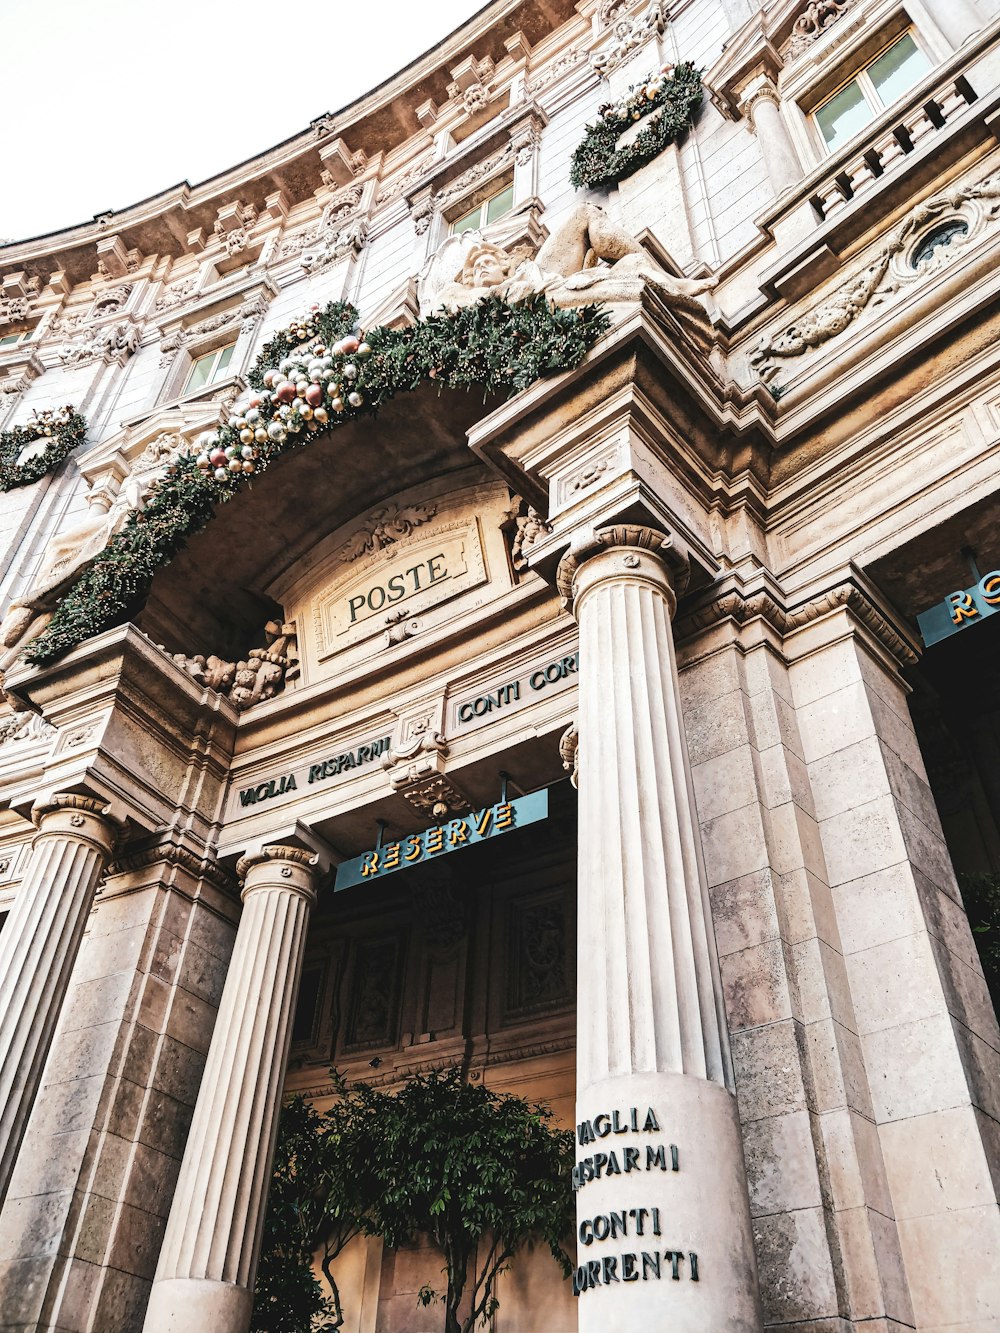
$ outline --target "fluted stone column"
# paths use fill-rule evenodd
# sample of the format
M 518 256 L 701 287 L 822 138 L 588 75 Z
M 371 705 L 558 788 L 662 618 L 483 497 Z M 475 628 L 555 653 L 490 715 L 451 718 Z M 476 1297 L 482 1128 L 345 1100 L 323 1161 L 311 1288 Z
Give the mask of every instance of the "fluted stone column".
M 294 847 L 272 846 L 238 864 L 244 905 L 196 1107 L 156 1271 L 144 1327 L 145 1333 L 246 1332 L 250 1320 L 253 1284 L 265 1208 L 294 1008 L 298 992 L 308 919 L 316 898 L 314 856 Z
M 559 589 L 572 606 L 580 628 L 578 783 L 580 793 L 578 886 L 577 1187 L 579 1328 L 585 1333 L 635 1333 L 636 1329 L 668 1328 L 674 1333 L 748 1333 L 761 1327 L 742 1144 L 731 1079 L 723 1009 L 683 731 L 671 627 L 677 586 L 686 576 L 686 563 L 662 535 L 646 528 L 623 525 L 602 529 L 565 555 L 559 570 Z
M 776 196 L 800 181 L 804 173 L 781 113 L 779 94 L 766 75 L 758 75 L 741 94 L 739 109 L 751 130 L 758 138 L 765 167 L 770 182 Z
M 76 794 L 59 794 L 35 806 L 31 815 L 38 829 L 26 871 L 0 939 L 0 1202 L 5 1195 L 96 890 L 110 856 L 119 828 L 104 802 Z

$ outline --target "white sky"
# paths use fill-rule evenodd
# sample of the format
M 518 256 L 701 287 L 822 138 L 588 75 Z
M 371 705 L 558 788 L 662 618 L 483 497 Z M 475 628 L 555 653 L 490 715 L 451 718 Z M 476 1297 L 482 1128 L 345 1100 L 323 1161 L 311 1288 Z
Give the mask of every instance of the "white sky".
M 303 130 L 313 118 L 351 102 L 423 53 L 483 6 L 484 0 L 330 0 L 324 4 L 286 4 L 247 0 L 0 0 L 0 66 L 2 70 L 0 197 L 0 239 L 23 239 L 89 220 L 98 212 L 124 207 L 186 179 L 193 185 Z

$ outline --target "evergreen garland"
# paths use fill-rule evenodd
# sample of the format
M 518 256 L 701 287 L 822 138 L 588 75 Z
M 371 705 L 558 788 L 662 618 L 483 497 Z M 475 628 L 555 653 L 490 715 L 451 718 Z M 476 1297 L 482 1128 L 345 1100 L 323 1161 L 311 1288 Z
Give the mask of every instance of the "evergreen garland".
M 83 439 L 86 433 L 86 422 L 68 406 L 55 411 L 44 412 L 24 425 L 0 432 L 0 492 L 6 492 L 34 482 L 56 469 L 68 455 Z M 19 466 L 17 460 L 26 446 L 42 440 L 47 442 L 44 449 L 28 458 Z
M 692 125 L 694 114 L 704 98 L 701 74 L 690 61 L 676 66 L 669 78 L 664 70 L 632 87 L 620 102 L 604 104 L 599 110 L 600 119 L 585 128 L 585 136 L 574 152 L 571 160 L 570 181 L 574 187 L 609 188 L 633 174 L 678 139 Z M 651 122 L 630 144 L 619 147 L 619 139 L 627 128 L 656 112 Z
M 541 293 L 513 305 L 493 296 L 451 315 L 436 315 L 404 328 L 377 327 L 368 331 L 362 344 L 356 336 L 346 338 L 348 350 L 340 351 L 336 340 L 357 331 L 357 311 L 342 301 L 312 311 L 266 344 L 247 378 L 256 391 L 251 408 L 199 442 L 202 455 L 181 454 L 165 476 L 154 484 L 143 510 L 134 514 L 63 598 L 51 623 L 24 651 L 25 660 L 38 665 L 53 661 L 85 639 L 126 621 L 142 607 L 154 576 L 211 519 L 218 505 L 227 501 L 278 456 L 350 420 L 374 413 L 397 394 L 417 389 L 427 378 L 449 388 L 481 387 L 485 396 L 500 393 L 511 397 L 542 377 L 576 367 L 608 325 L 610 317 L 597 306 L 568 310 L 553 308 Z M 343 383 L 354 387 L 329 414 L 324 405 L 321 420 L 297 397 L 294 405 L 281 402 L 271 388 L 284 374 L 303 375 L 321 346 L 330 353 L 323 388 L 331 394 Z

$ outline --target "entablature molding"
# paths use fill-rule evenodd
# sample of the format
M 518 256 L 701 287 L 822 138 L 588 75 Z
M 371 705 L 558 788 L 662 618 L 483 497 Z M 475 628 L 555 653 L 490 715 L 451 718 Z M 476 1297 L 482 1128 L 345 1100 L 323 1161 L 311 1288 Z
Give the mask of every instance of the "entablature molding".
M 548 116 L 537 103 L 523 100 L 491 121 L 446 155 L 429 163 L 406 183 L 401 193 L 409 208 L 418 234 L 426 232 L 433 214 L 447 212 L 472 196 L 476 189 L 513 172 L 516 165 L 528 165 L 537 152 L 541 131 L 548 122 Z
M 761 386 L 747 395 L 725 375 L 720 362 L 694 348 L 671 311 L 650 293 L 604 336 L 577 370 L 549 384 L 535 386 L 481 420 L 469 433 L 470 448 L 500 473 L 555 531 L 537 538 L 531 553 L 532 567 L 546 569 L 569 531 L 580 524 L 619 521 L 645 521 L 637 515 L 646 507 L 669 514 L 668 527 L 681 529 L 707 570 L 716 568 L 711 514 L 745 503 L 761 513 L 767 489 L 775 410 L 774 398 Z
M 527 0 L 495 0 L 437 46 L 387 82 L 334 114 L 318 117 L 298 135 L 195 187 L 185 182 L 124 210 L 99 214 L 93 220 L 50 236 L 0 245 L 0 265 L 38 276 L 44 283 L 53 269 L 65 273 L 73 284 L 84 280 L 96 269 L 96 245 L 108 235 L 117 235 L 125 248 L 145 255 L 180 256 L 188 251 L 190 234 L 200 228 L 205 236 L 213 235 L 219 211 L 242 199 L 260 210 L 268 198 L 283 190 L 290 206 L 308 197 L 325 170 L 336 173 L 336 167 L 321 156 L 322 147 L 342 139 L 349 170 L 359 161 L 393 149 L 423 132 L 416 110 L 430 99 L 443 105 L 449 101 L 448 84 L 455 82 L 452 72 L 474 52 L 479 63 L 489 59 L 498 70 L 505 61 L 517 64 L 540 41 L 576 15 L 572 0 L 552 0 L 542 7 Z
M 7 672 L 5 686 L 8 697 L 39 713 L 59 732 L 46 759 L 42 783 L 45 790 L 65 791 L 83 788 L 112 803 L 114 815 L 148 832 L 183 826 L 206 847 L 211 843 L 218 800 L 228 773 L 235 742 L 237 712 L 227 700 L 195 683 L 187 673 L 132 625 L 124 625 L 88 640 L 55 663 L 40 669 L 18 663 Z M 11 805 L 16 809 L 34 800 L 40 787 L 36 781 L 11 794 Z
M 762 570 L 760 578 L 749 584 L 731 572 L 714 586 L 686 599 L 674 620 L 674 633 L 680 655 L 695 656 L 698 639 L 729 621 L 738 631 L 757 623 L 772 631 L 783 651 L 789 652 L 788 640 L 797 633 L 846 610 L 855 625 L 899 668 L 912 666 L 918 661 L 922 651 L 919 640 L 909 627 L 887 607 L 861 571 L 854 569 L 824 590 L 810 593 L 806 599 L 788 603 L 775 579 Z

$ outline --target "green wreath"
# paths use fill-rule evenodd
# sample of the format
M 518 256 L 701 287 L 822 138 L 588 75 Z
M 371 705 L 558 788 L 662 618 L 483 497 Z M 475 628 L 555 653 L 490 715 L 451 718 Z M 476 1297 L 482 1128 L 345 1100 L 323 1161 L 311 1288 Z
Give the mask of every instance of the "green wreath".
M 704 91 L 699 70 L 689 61 L 676 65 L 671 74 L 669 66 L 630 88 L 628 94 L 617 103 L 608 103 L 599 108 L 600 120 L 586 127 L 584 138 L 573 153 L 569 179 L 574 187 L 610 188 L 634 173 L 678 139 L 691 126 L 695 112 L 701 104 Z M 654 113 L 658 113 L 649 125 L 628 145 L 619 148 L 620 137 L 627 128 Z
M 610 323 L 608 315 L 597 305 L 567 310 L 552 307 L 541 293 L 513 304 L 492 296 L 450 315 L 434 315 L 404 328 L 374 327 L 362 335 L 354 306 L 339 301 L 315 308 L 270 339 L 246 376 L 255 392 L 248 407 L 225 425 L 198 438 L 198 454 L 181 453 L 163 478 L 154 483 L 142 511 L 134 513 L 62 599 L 48 628 L 24 649 L 24 658 L 35 665 L 50 662 L 89 637 L 125 621 L 143 605 L 154 576 L 217 511 L 282 454 L 359 417 L 375 413 L 382 404 L 433 379 L 443 389 L 481 388 L 485 394 L 517 394 L 540 378 L 576 367 Z
M 24 425 L 0 433 L 0 492 L 6 492 L 34 482 L 56 469 L 86 435 L 86 422 L 68 406 L 59 410 L 43 412 Z M 19 465 L 17 460 L 27 446 L 45 441 L 44 447 L 33 453 Z

